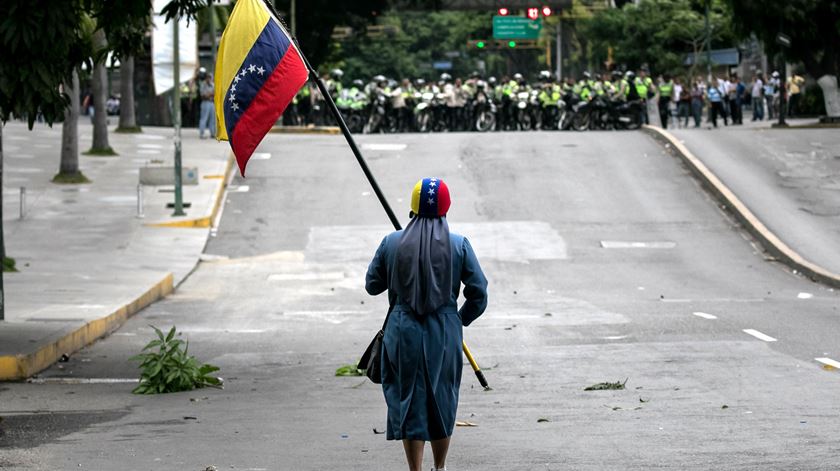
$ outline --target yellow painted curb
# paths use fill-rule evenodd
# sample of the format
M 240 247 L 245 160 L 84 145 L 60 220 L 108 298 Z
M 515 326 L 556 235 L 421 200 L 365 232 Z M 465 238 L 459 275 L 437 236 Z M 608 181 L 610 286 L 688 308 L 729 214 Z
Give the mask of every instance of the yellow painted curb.
M 74 331 L 66 333 L 59 338 L 53 339 L 46 345 L 41 346 L 38 350 L 32 353 L 26 354 L 0 356 L 0 380 L 16 380 L 28 378 L 55 363 L 62 354 L 71 354 L 115 330 L 124 323 L 127 319 L 147 306 L 171 293 L 173 289 L 173 276 L 170 272 L 166 276 L 139 297 L 105 317 L 91 321 Z
M 341 132 L 340 128 L 336 126 L 318 126 L 314 127 L 294 126 L 274 126 L 270 131 L 271 133 L 292 134 L 310 134 L 333 135 L 340 134 Z
M 222 179 L 215 193 L 213 206 L 210 215 L 198 218 L 163 222 L 151 223 L 145 225 L 149 227 L 164 227 L 187 228 L 210 228 L 219 210 L 228 178 L 233 168 L 233 163 L 235 159 L 232 153 L 229 156 L 223 176 L 213 176 L 214 179 Z M 205 178 L 211 178 L 206 176 Z
M 804 274 L 813 280 L 833 287 L 840 288 L 840 275 L 833 273 L 821 266 L 807 260 L 780 239 L 762 223 L 753 212 L 707 167 L 684 145 L 674 136 L 661 128 L 645 125 L 642 129 L 656 139 L 663 140 L 673 146 L 679 156 L 691 170 L 704 184 L 735 216 L 754 237 L 761 243 L 765 250 L 781 261 Z

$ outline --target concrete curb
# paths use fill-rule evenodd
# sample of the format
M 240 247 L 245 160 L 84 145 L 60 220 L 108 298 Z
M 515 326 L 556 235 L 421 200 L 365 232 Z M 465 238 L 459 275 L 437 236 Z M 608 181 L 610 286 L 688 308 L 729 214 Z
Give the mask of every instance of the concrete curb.
M 297 126 L 274 126 L 270 131 L 271 133 L 292 134 L 324 134 L 333 135 L 340 134 L 341 132 L 340 128 L 336 126 L 317 126 L 313 127 Z
M 213 175 L 212 178 L 220 180 L 219 185 L 216 189 L 214 196 L 214 202 L 210 214 L 199 218 L 171 221 L 151 223 L 145 225 L 149 227 L 166 227 L 189 228 L 210 228 L 220 208 L 226 185 L 229 180 L 230 174 L 233 169 L 234 155 L 231 153 L 226 164 L 224 175 L 220 176 Z M 204 178 L 209 178 L 209 175 Z
M 144 308 L 169 294 L 173 291 L 173 273 L 167 273 L 164 277 L 136 299 L 124 305 L 105 317 L 91 321 L 75 330 L 68 332 L 64 332 L 53 338 L 45 345 L 38 347 L 36 351 L 24 354 L 0 356 L 0 381 L 25 379 L 45 369 L 57 361 L 62 354 L 71 354 L 90 344 L 120 327 L 127 319 Z
M 674 136 L 661 128 L 645 125 L 642 129 L 656 140 L 672 145 L 677 154 L 695 175 L 700 179 L 703 184 L 719 201 L 725 205 L 736 218 L 761 244 L 765 250 L 784 263 L 806 275 L 814 281 L 822 283 L 835 288 L 840 288 L 840 275 L 833 273 L 826 269 L 807 260 L 781 240 L 761 222 L 733 192 Z

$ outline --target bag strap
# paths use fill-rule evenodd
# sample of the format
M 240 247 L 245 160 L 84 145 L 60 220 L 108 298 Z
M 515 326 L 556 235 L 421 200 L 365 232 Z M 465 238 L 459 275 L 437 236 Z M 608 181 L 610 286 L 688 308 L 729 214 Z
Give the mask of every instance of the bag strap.
M 389 318 L 394 307 L 393 303 L 392 305 L 391 303 L 389 306 L 389 309 L 387 313 L 381 329 L 382 332 L 383 330 L 383 333 L 385 329 Z

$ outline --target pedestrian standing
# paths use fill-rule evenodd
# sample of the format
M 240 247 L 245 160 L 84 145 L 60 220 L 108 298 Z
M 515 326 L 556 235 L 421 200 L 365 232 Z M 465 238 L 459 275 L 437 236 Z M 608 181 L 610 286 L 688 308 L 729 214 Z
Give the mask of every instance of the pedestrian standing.
M 752 121 L 761 121 L 764 117 L 764 83 L 761 77 L 760 71 L 756 73 L 753 79 L 753 83 L 751 89 Z
M 799 113 L 799 105 L 802 94 L 802 87 L 805 82 L 804 78 L 795 73 L 788 79 L 789 103 L 787 115 L 789 117 L 794 117 L 794 115 Z
M 723 106 L 724 95 L 721 91 L 723 87 L 722 81 L 719 79 L 715 79 L 717 83 L 709 84 L 708 91 L 708 97 L 710 105 L 711 120 L 715 128 L 717 128 L 717 118 L 720 114 L 724 117 L 724 121 L 726 124 L 726 115 Z
M 198 75 L 199 81 L 199 92 L 201 100 L 200 108 L 199 129 L 199 135 L 200 139 L 204 139 L 205 130 L 209 130 L 210 137 L 214 139 L 216 132 L 214 102 L 214 84 L 211 75 L 207 73 L 206 68 L 200 67 Z
M 677 123 L 684 128 L 688 127 L 689 118 L 692 98 L 691 97 L 691 92 L 689 88 L 690 80 L 686 80 L 686 84 L 684 86 L 678 78 L 675 87 L 675 98 L 677 106 Z M 683 123 L 679 123 L 681 119 Z
M 384 238 L 368 268 L 366 279 L 366 291 L 373 296 L 388 290 L 390 313 L 384 329 L 382 357 L 382 386 L 387 406 L 387 440 L 402 440 L 409 471 L 419 471 L 422 465 L 425 442 L 430 441 L 434 459 L 434 470 L 445 470 L 446 458 L 455 423 L 463 363 L 462 346 L 463 338 L 462 327 L 467 326 L 483 313 L 487 305 L 487 282 L 472 247 L 466 238 L 449 231 L 446 215 L 451 203 L 447 185 L 441 179 L 425 178 L 415 185 L 411 198 L 411 221 L 404 230 L 394 232 Z M 459 311 L 457 297 L 463 282 L 465 302 Z
M 658 105 L 661 124 L 663 129 L 667 129 L 670 112 L 670 106 L 674 93 L 674 83 L 669 74 L 665 74 L 662 80 L 659 84 L 658 89 L 659 96 Z
M 702 114 L 706 93 L 706 88 L 702 78 L 698 76 L 694 83 L 691 94 L 691 109 L 695 124 L 694 128 L 700 128 L 702 121 Z
M 745 85 L 742 83 L 737 75 L 733 75 L 734 100 L 732 106 L 732 114 L 733 124 L 739 125 L 743 124 L 742 118 L 744 101 L 746 89 Z

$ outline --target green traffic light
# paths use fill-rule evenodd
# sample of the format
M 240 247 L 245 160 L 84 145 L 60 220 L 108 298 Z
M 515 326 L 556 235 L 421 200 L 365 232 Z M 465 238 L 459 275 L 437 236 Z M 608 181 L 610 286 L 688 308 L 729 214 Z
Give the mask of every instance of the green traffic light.
M 510 48 L 515 48 L 516 46 L 516 42 L 514 41 L 510 41 L 508 44 Z
M 480 49 L 485 47 L 485 43 L 482 41 L 480 41 L 476 43 L 477 48 L 481 48 Z

